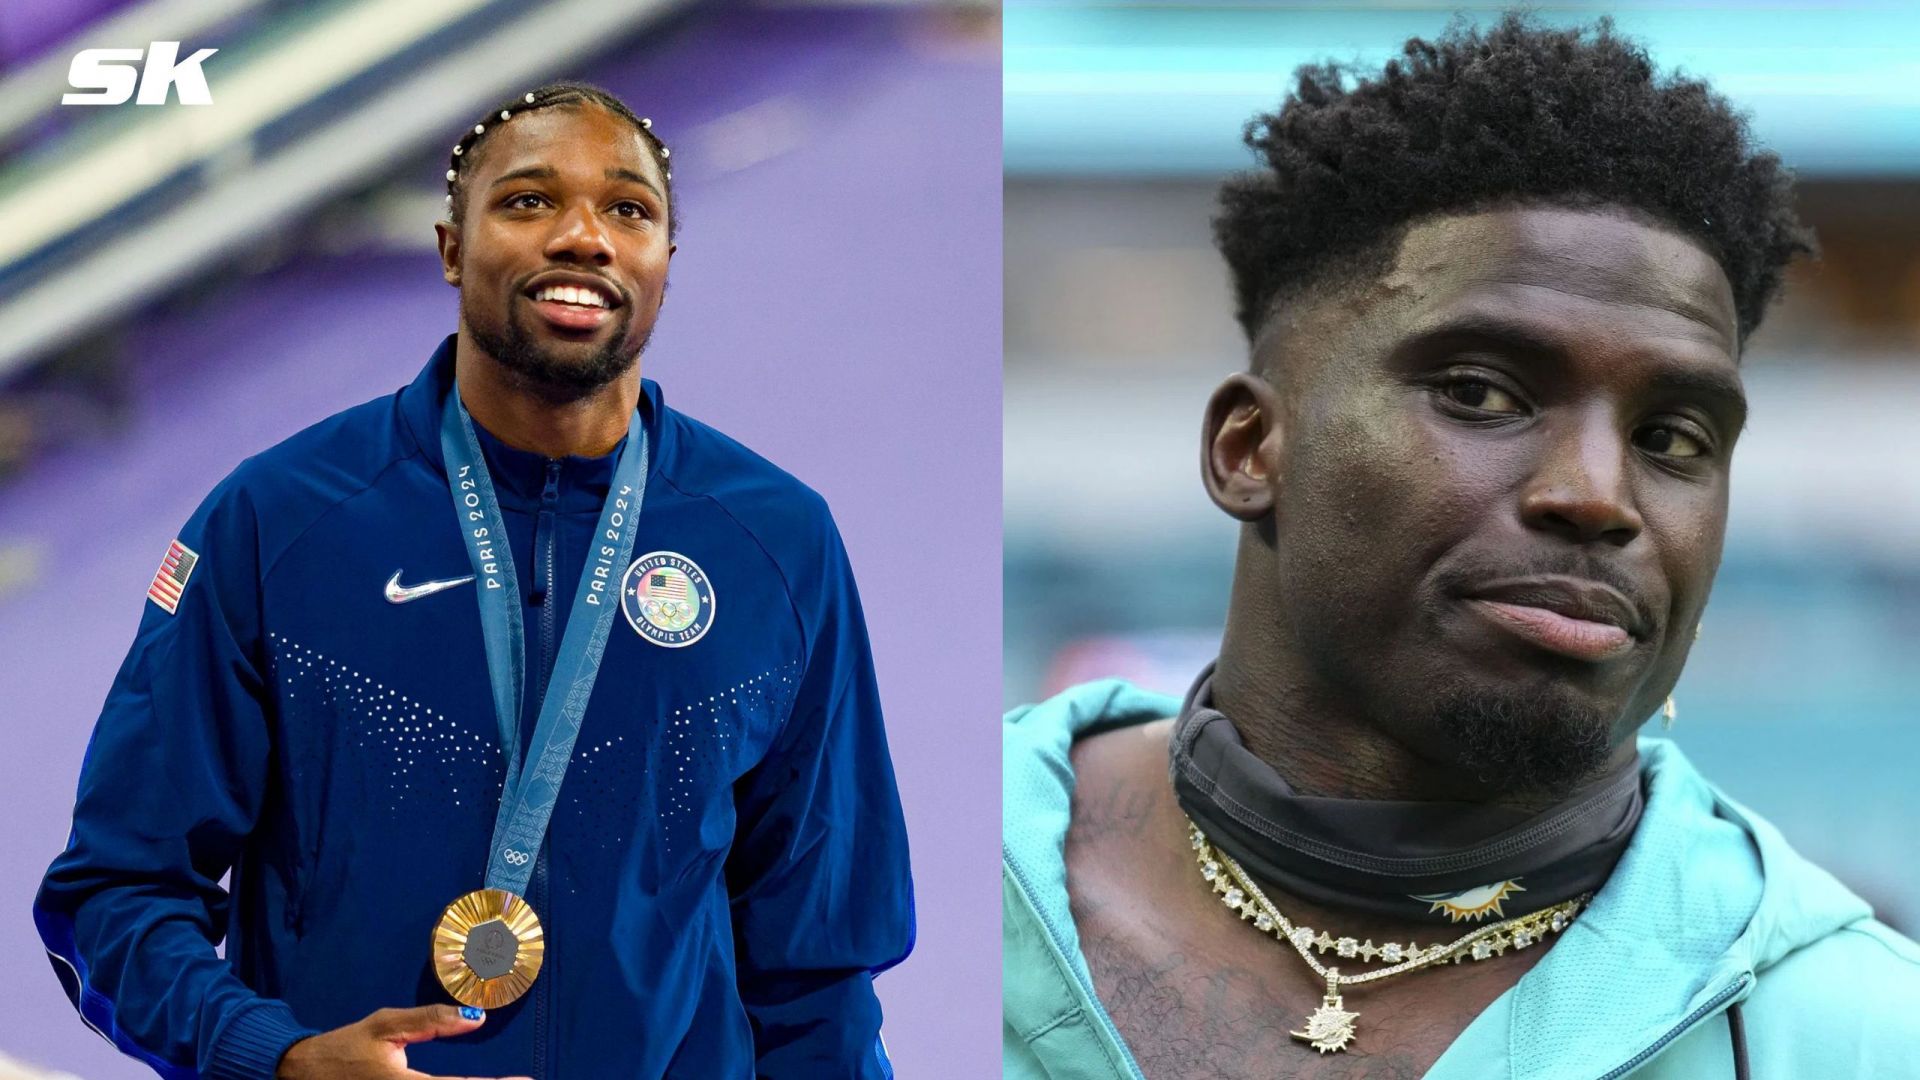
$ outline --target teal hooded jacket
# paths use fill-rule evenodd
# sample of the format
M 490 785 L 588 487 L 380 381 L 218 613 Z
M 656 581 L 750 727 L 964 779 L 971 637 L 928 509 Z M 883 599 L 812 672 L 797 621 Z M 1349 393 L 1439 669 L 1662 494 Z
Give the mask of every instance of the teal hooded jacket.
M 1920 1077 L 1920 947 L 1873 918 L 1869 905 L 1794 851 L 1771 825 L 1711 787 L 1671 742 L 1645 738 L 1639 745 L 1648 798 L 1635 834 L 1609 880 L 1542 961 L 1475 1019 L 1428 1072 L 1428 1080 L 1595 1080 L 1631 1076 L 1638 1080 L 1809 1080 Z M 1004 727 L 1003 956 L 1004 962 L 1003 1055 L 1007 1080 L 1132 1080 L 1142 1074 L 1095 993 L 1067 903 L 1064 849 L 1074 777 L 1067 751 L 1078 735 L 1173 716 L 1180 702 L 1116 680 L 1084 685 L 1007 715 Z

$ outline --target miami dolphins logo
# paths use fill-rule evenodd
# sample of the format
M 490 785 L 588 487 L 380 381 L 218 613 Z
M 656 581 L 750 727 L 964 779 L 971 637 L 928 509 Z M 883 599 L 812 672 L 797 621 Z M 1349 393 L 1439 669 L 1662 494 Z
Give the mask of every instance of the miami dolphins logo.
M 1517 878 L 1454 893 L 1411 895 L 1411 899 L 1432 904 L 1429 912 L 1444 912 L 1454 924 L 1464 920 L 1479 921 L 1490 915 L 1503 917 L 1502 902 L 1518 892 L 1526 891 Z
M 623 576 L 621 590 L 622 611 L 636 632 L 648 640 L 669 648 L 685 647 L 699 640 L 712 625 L 715 611 L 715 596 L 710 580 L 697 564 L 676 552 L 656 551 L 636 558 Z

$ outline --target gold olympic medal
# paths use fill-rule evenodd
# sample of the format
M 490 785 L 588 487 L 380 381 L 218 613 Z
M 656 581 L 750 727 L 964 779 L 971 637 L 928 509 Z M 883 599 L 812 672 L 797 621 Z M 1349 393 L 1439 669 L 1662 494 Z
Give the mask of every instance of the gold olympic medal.
M 433 933 L 432 958 L 437 977 L 453 998 L 462 1004 L 491 1009 L 511 1003 L 523 995 L 536 979 L 544 957 L 544 931 L 530 904 L 514 893 L 499 889 L 480 889 L 458 898 L 445 909 Z

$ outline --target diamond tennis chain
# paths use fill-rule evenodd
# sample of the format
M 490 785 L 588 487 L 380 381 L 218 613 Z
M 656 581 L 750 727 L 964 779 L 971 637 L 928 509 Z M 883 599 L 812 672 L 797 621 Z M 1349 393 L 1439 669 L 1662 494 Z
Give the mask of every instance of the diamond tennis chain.
M 1381 946 L 1347 937 L 1334 938 L 1288 920 L 1234 858 L 1215 849 L 1200 828 L 1189 819 L 1190 840 L 1203 877 L 1223 903 L 1259 930 L 1291 945 L 1315 973 L 1326 980 L 1327 990 L 1322 1003 L 1307 1019 L 1304 1031 L 1288 1032 L 1323 1053 L 1343 1051 L 1354 1038 L 1358 1013 L 1344 1009 L 1340 988 L 1469 958 L 1479 962 L 1511 949 L 1522 950 L 1567 927 L 1592 895 L 1587 893 L 1536 912 L 1477 928 L 1452 942 L 1423 949 L 1416 943 L 1389 942 Z M 1310 951 L 1317 949 L 1323 956 L 1330 948 L 1338 957 L 1373 962 L 1376 956 L 1391 966 L 1353 975 L 1342 975 L 1337 967 L 1324 966 Z

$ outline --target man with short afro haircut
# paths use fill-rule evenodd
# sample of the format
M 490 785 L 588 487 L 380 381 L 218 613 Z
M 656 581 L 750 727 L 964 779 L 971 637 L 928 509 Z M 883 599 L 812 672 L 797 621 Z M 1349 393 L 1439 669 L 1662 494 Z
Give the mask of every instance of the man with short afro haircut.
M 1433 42 L 1415 38 L 1375 78 L 1348 86 L 1348 69 L 1332 63 L 1302 67 L 1292 97 L 1276 112 L 1257 116 L 1245 127 L 1245 141 L 1265 167 L 1225 183 L 1214 236 L 1234 275 L 1238 319 L 1252 340 L 1278 299 L 1338 266 L 1380 265 L 1409 224 L 1431 215 L 1529 203 L 1626 209 L 1695 239 L 1716 256 L 1733 289 L 1742 341 L 1757 327 L 1790 259 L 1812 251 L 1812 234 L 1795 216 L 1791 178 L 1774 154 L 1751 149 L 1745 122 L 1701 80 L 1659 76 L 1648 56 L 1603 19 L 1593 31 L 1540 29 L 1511 14 L 1485 33 L 1462 29 Z
M 1245 128 L 1261 167 L 1225 183 L 1213 231 L 1230 268 L 1252 363 L 1217 388 L 1206 409 L 1200 458 L 1209 497 L 1242 526 L 1222 647 L 1181 701 L 1107 680 L 1010 713 L 1005 724 L 1004 1055 L 1007 1077 L 1148 1078 L 1358 1077 L 1773 1078 L 1920 1075 L 1920 951 L 1748 809 L 1712 788 L 1669 740 L 1636 736 L 1651 715 L 1675 716 L 1671 694 L 1696 635 L 1723 546 L 1732 454 L 1748 414 L 1738 361 L 1792 258 L 1813 251 L 1779 160 L 1752 147 L 1744 120 L 1700 81 L 1659 74 L 1645 52 L 1609 26 L 1554 30 L 1512 14 L 1483 31 L 1460 24 L 1363 77 L 1331 64 L 1302 68 L 1290 98 Z

